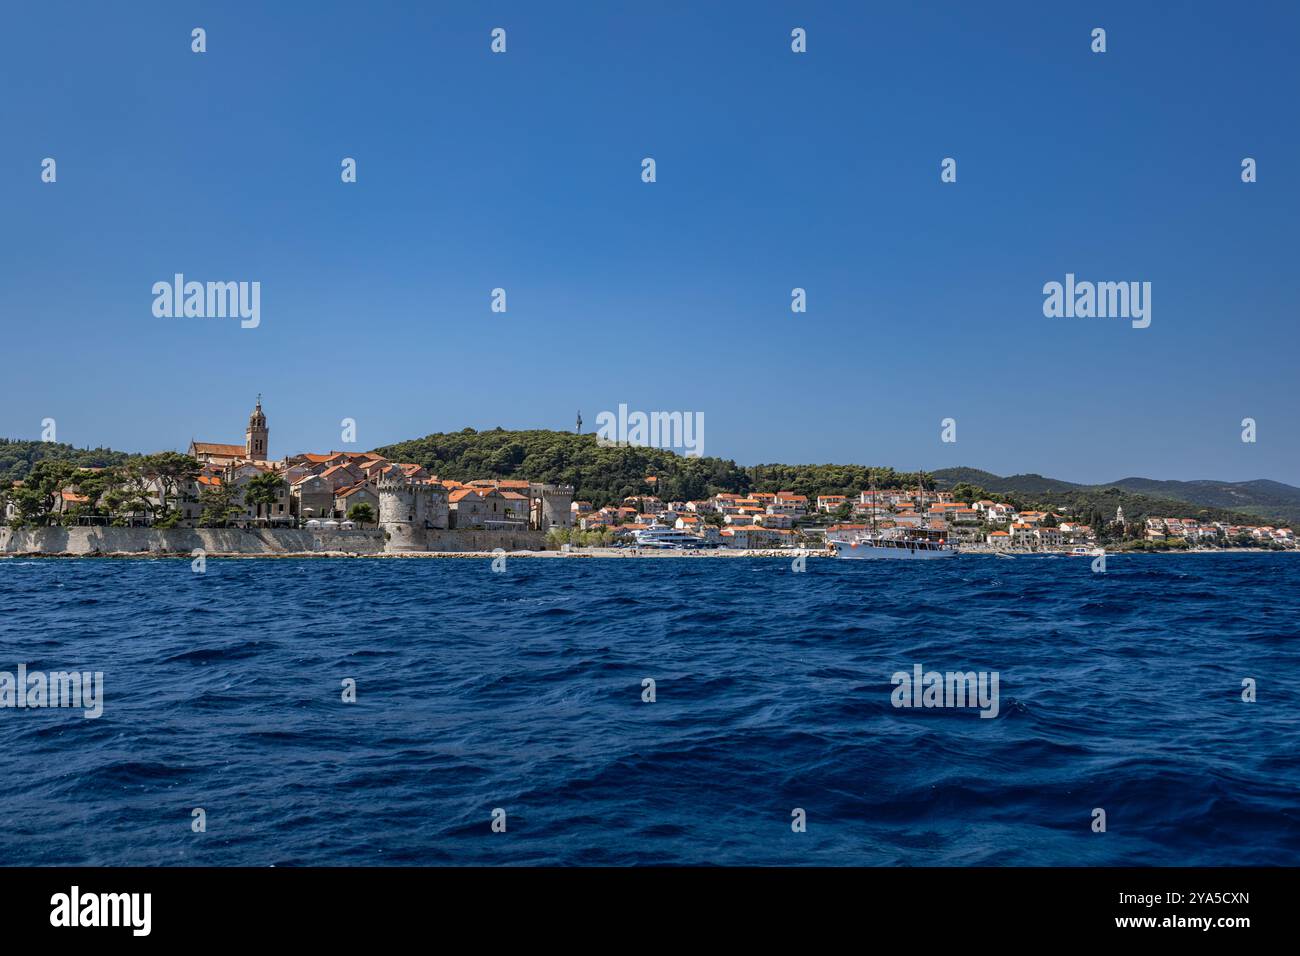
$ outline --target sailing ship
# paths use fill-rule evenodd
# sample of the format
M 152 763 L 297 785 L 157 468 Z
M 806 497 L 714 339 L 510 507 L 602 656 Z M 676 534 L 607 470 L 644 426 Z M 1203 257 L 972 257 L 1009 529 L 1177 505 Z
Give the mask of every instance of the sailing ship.
M 827 543 L 839 558 L 859 559 L 927 560 L 954 557 L 959 553 L 944 531 L 928 528 L 895 527 L 881 530 L 877 528 L 876 511 L 878 500 L 873 480 L 871 487 L 871 526 L 869 531 L 845 532 L 827 538 Z M 923 483 L 918 482 L 920 504 L 918 510 L 924 515 L 925 505 Z

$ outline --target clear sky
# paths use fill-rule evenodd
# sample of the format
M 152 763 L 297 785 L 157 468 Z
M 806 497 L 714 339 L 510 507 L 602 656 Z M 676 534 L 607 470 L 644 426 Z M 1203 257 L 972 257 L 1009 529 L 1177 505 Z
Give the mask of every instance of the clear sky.
M 618 407 L 705 413 L 705 452 L 742 462 L 855 462 L 930 469 L 960 464 L 1090 482 L 1126 477 L 1300 480 L 1296 392 L 1300 57 L 1300 5 L 1292 3 L 638 3 L 168 2 L 8 4 L 0 31 L 0 436 L 39 438 L 42 418 L 55 418 L 60 441 L 142 451 L 241 438 L 256 393 L 263 392 L 273 455 L 340 447 L 340 420 L 356 419 L 359 449 L 460 427 L 564 428 Z M 1126 319 L 1044 317 L 1042 285 L 1070 272 L 1086 280 L 1152 282 L 1151 327 L 1135 330 Z M 260 281 L 262 321 L 154 317 L 151 286 L 180 272 L 190 279 Z M 342 157 L 357 159 L 358 183 L 340 182 Z M 807 289 L 808 312 L 791 313 L 791 288 Z M 489 51 L 492 28 L 507 29 L 507 53 Z M 1241 182 L 1242 158 L 1258 160 L 1258 183 Z M 807 54 L 790 51 L 792 28 L 807 29 Z M 1107 53 L 1091 53 L 1091 29 L 1107 29 Z M 940 442 L 940 421 L 957 419 L 957 443 Z M 207 29 L 207 53 L 190 52 L 193 27 Z M 957 183 L 939 181 L 944 157 L 957 159 Z M 508 312 L 490 311 L 492 288 L 506 288 Z M 1242 418 L 1257 419 L 1258 442 L 1241 442 Z M 657 160 L 657 183 L 641 182 L 642 158 Z M 57 183 L 41 182 L 43 158 L 57 159 Z

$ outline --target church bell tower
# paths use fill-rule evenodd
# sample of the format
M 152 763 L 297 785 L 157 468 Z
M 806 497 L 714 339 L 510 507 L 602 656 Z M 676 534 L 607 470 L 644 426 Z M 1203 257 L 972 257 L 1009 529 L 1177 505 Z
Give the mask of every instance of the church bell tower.
M 246 456 L 250 459 L 258 461 L 267 460 L 268 441 L 269 435 L 266 418 L 262 410 L 260 393 L 255 408 L 250 415 L 246 436 Z

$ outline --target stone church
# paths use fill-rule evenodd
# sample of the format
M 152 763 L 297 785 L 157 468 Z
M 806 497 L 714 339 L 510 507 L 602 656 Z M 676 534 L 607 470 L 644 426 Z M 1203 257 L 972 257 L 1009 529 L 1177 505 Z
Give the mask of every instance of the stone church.
M 242 461 L 249 461 L 260 464 L 269 464 L 268 448 L 269 436 L 266 417 L 261 407 L 261 397 L 259 394 L 255 407 L 250 415 L 244 445 L 191 441 L 188 453 L 203 465 L 226 467 Z

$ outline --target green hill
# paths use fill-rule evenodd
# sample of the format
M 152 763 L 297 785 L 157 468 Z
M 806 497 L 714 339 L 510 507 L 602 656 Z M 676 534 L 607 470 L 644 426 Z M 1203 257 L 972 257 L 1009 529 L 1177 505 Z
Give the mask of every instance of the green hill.
M 29 440 L 0 439 L 0 487 L 6 487 L 14 481 L 24 479 L 37 461 L 44 459 L 66 461 L 80 467 L 104 467 L 121 464 L 136 456 L 106 448 L 80 449 L 70 445 Z
M 748 487 L 748 477 L 734 462 L 713 458 L 688 458 L 650 447 L 598 447 L 594 433 L 581 435 L 547 430 L 507 431 L 501 428 L 480 432 L 468 428 L 458 432 L 439 433 L 374 449 L 394 461 L 419 463 L 441 478 L 463 481 L 479 478 L 517 479 L 574 485 L 579 498 L 592 501 L 598 507 L 628 496 L 653 493 L 669 499 L 696 499 L 721 491 L 742 491 Z M 644 481 L 649 475 L 658 480 L 652 484 Z
M 881 486 L 915 482 L 917 475 L 857 465 L 793 465 L 769 464 L 743 468 L 731 460 L 707 457 L 689 458 L 665 450 L 643 447 L 599 447 L 594 434 L 577 434 L 545 430 L 507 431 L 500 428 L 481 432 L 470 429 L 449 433 L 441 433 L 374 449 L 391 460 L 418 463 L 443 478 L 464 481 L 477 478 L 523 479 L 575 485 L 577 498 L 592 501 L 596 508 L 635 495 L 653 493 L 665 500 L 694 500 L 721 492 L 738 493 L 787 490 L 812 496 L 820 494 L 856 494 L 870 485 L 873 473 Z M 658 479 L 653 484 L 644 481 L 649 475 Z

